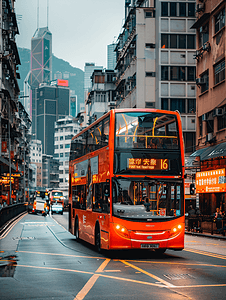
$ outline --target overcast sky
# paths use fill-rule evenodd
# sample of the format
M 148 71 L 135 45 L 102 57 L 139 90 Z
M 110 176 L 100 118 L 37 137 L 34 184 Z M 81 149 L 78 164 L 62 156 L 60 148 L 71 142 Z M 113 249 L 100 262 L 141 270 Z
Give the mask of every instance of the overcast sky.
M 107 45 L 115 41 L 121 31 L 124 19 L 124 6 L 125 0 L 49 0 L 49 10 L 48 27 L 52 34 L 53 48 L 53 54 L 59 58 L 66 60 L 73 66 L 84 70 L 85 62 L 94 62 L 99 66 L 107 67 Z M 22 19 L 18 20 L 18 24 L 20 35 L 17 36 L 16 40 L 18 47 L 26 48 L 30 49 L 31 39 L 37 27 L 37 4 L 39 1 L 39 27 L 47 27 L 47 0 L 16 0 L 15 6 L 17 17 L 22 14 Z

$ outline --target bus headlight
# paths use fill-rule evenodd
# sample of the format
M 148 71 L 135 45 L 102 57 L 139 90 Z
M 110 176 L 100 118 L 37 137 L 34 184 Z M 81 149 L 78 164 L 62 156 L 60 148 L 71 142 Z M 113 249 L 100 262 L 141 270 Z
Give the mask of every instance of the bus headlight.
M 170 237 L 172 237 L 176 235 L 181 231 L 183 227 L 182 224 L 179 224 L 175 226 L 171 229 L 170 233 Z
M 128 231 L 127 228 L 121 225 L 113 223 L 115 224 L 113 224 L 115 232 L 119 235 L 124 238 L 129 238 L 130 240 L 130 236 Z

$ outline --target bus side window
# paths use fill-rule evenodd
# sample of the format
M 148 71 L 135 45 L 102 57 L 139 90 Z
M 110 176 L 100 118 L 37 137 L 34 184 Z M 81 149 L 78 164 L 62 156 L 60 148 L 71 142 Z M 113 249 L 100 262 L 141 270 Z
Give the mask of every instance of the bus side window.
M 101 122 L 95 126 L 94 131 L 95 146 L 95 150 L 100 149 L 102 146 L 102 122 Z
M 103 129 L 102 142 L 103 146 L 106 146 L 108 144 L 109 138 L 109 131 L 110 121 L 110 117 L 107 117 L 107 118 L 103 120 Z
M 93 185 L 93 211 L 100 212 L 102 212 L 102 187 L 100 183 L 97 183 Z

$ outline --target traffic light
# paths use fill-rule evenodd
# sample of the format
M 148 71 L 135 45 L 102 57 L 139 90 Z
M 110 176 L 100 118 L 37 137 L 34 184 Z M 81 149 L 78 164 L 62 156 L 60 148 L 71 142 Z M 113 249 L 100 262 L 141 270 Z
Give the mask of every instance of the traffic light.
M 190 185 L 190 195 L 194 195 L 195 193 L 195 185 L 196 184 L 192 183 Z

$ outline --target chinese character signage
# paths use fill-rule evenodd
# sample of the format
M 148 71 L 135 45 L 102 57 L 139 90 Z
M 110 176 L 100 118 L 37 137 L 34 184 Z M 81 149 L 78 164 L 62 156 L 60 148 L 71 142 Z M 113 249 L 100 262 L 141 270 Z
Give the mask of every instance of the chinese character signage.
M 128 158 L 128 162 L 127 167 L 128 169 L 137 170 L 168 170 L 169 166 L 169 162 L 168 159 L 158 159 L 150 158 L 152 159 L 144 158 L 146 159 L 140 158 Z
M 221 192 L 225 192 L 226 190 L 225 170 L 226 169 L 218 169 L 214 170 L 210 170 L 196 173 L 196 193 L 208 193 Z

